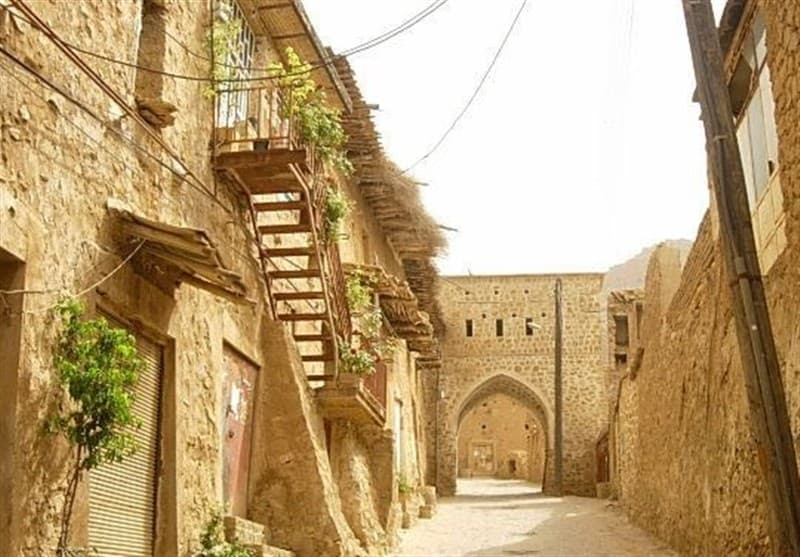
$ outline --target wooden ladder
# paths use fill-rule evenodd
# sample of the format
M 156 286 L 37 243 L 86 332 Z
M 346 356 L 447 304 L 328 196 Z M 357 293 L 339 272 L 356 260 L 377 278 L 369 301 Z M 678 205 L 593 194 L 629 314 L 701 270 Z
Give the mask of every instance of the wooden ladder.
M 314 200 L 306 184 L 295 183 L 290 185 L 276 181 L 271 186 L 268 182 L 256 191 L 251 191 L 251 199 L 261 243 L 262 255 L 266 262 L 266 270 L 277 318 L 291 325 L 294 339 L 297 342 L 309 379 L 326 379 L 328 375 L 310 372 L 311 367 L 318 371 L 320 363 L 337 362 L 337 342 L 332 300 L 324 262 L 324 250 L 315 221 Z

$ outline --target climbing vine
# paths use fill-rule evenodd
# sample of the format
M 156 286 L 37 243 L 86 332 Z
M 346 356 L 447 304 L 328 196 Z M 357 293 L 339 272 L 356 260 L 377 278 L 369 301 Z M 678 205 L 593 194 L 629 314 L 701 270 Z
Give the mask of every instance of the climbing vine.
M 65 495 L 57 553 L 60 557 L 80 554 L 82 550 L 68 548 L 72 513 L 77 488 L 83 473 L 108 462 L 120 462 L 137 449 L 131 430 L 141 424 L 132 411 L 133 393 L 142 365 L 133 336 L 127 331 L 110 326 L 104 318 L 85 319 L 83 306 L 75 300 L 66 300 L 58 306 L 62 329 L 54 354 L 57 383 L 69 399 L 62 399 L 58 412 L 48 417 L 45 428 L 48 433 L 63 435 L 73 447 L 75 455 Z
M 367 375 L 375 371 L 375 366 L 381 359 L 390 355 L 396 349 L 395 340 L 382 334 L 384 316 L 379 306 L 374 302 L 374 292 L 370 284 L 374 279 L 363 273 L 352 273 L 347 278 L 345 290 L 348 307 L 356 329 L 354 337 L 358 341 L 351 343 L 341 343 L 340 361 L 342 372 L 360 375 Z
M 325 201 L 323 229 L 322 233 L 324 242 L 336 242 L 345 237 L 344 230 L 344 224 L 352 209 L 352 205 L 341 191 L 328 186 Z
M 325 92 L 317 85 L 311 76 L 312 66 L 303 60 L 291 47 L 287 47 L 285 52 L 286 64 L 275 62 L 268 66 L 268 76 L 276 80 L 285 100 L 281 107 L 281 117 L 295 120 L 298 124 L 301 138 L 315 148 L 321 159 L 349 176 L 353 171 L 353 167 L 346 155 L 345 148 L 347 137 L 342 126 L 340 113 L 328 104 Z
M 225 21 L 217 19 L 213 25 L 213 29 L 208 32 L 206 37 L 207 49 L 211 54 L 213 62 L 211 69 L 212 83 L 204 88 L 203 93 L 206 98 L 214 98 L 220 89 L 228 89 L 236 85 L 233 81 L 236 77 L 235 68 L 230 62 L 233 45 L 241 31 L 241 23 L 236 20 Z

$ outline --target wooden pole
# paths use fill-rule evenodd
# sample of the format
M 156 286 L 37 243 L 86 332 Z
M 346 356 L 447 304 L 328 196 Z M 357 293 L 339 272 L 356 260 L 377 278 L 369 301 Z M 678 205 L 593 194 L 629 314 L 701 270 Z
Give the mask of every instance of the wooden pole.
M 556 279 L 554 295 L 555 301 L 555 371 L 554 375 L 555 411 L 555 429 L 554 433 L 555 443 L 555 491 L 558 496 L 563 494 L 563 403 L 562 380 L 563 343 L 562 285 L 561 278 Z
M 746 188 L 729 95 L 725 78 L 722 54 L 710 0 L 682 0 L 702 111 L 714 191 L 717 202 L 720 224 L 720 234 L 726 274 L 731 291 L 739 349 L 747 392 L 751 423 L 764 483 L 773 555 L 778 556 L 800 556 L 800 486 L 790 423 L 753 233 Z

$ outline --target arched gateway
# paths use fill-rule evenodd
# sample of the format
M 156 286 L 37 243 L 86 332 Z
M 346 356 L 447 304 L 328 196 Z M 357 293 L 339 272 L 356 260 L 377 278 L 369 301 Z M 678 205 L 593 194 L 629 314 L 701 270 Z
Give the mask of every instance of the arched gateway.
M 545 402 L 541 393 L 537 393 L 535 388 L 506 374 L 497 374 L 477 385 L 463 397 L 455 417 L 457 472 L 458 477 L 487 476 L 527 479 L 542 486 L 546 492 L 552 491 L 553 470 L 548 470 L 548 463 L 551 467 L 554 442 L 552 409 Z
M 554 287 L 558 277 L 563 285 L 562 443 L 562 492 L 594 496 L 596 475 L 595 442 L 607 423 L 606 374 L 607 349 L 606 318 L 601 293 L 603 274 L 577 274 L 560 276 L 542 275 L 443 277 L 439 297 L 446 328 L 442 344 L 442 368 L 426 377 L 428 397 L 428 447 L 430 478 L 443 496 L 455 493 L 457 476 L 479 475 L 522 477 L 542 482 L 545 493 L 554 493 L 556 486 L 555 344 Z

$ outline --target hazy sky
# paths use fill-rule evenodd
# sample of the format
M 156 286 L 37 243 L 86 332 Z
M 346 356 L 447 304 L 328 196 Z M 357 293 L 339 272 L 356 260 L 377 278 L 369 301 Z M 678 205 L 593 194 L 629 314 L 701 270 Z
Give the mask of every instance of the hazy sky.
M 703 140 L 698 107 L 690 101 L 694 83 L 680 0 L 530 0 L 496 68 L 472 108 L 436 154 L 415 169 L 413 175 L 430 185 L 421 189 L 429 210 L 440 223 L 459 230 L 449 234 L 450 249 L 439 265 L 443 273 L 489 273 L 601 271 L 636 254 L 643 247 L 668 238 L 693 238 L 708 201 Z M 425 153 L 446 129 L 474 89 L 522 0 L 451 0 L 443 8 L 407 32 L 382 45 L 350 58 L 367 101 L 381 105 L 375 116 L 387 151 L 403 169 Z M 431 0 L 304 0 L 304 4 L 324 43 L 340 51 L 378 35 L 426 7 Z M 713 1 L 718 14 L 725 0 Z

